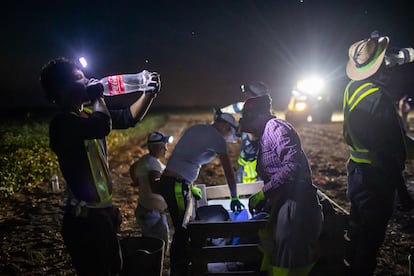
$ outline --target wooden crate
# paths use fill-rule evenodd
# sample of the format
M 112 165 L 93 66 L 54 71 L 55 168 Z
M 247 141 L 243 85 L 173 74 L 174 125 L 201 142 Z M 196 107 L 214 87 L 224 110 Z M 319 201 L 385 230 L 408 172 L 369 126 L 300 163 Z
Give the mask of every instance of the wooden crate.
M 249 220 L 247 221 L 227 221 L 215 222 L 191 221 L 187 226 L 189 231 L 190 237 L 189 255 L 191 260 L 191 271 L 192 275 L 206 275 L 210 274 L 219 275 L 259 275 L 259 271 L 262 254 L 257 246 L 259 229 L 265 227 L 267 220 Z M 227 185 L 213 186 L 208 186 L 201 184 L 196 185 L 202 190 L 204 201 L 197 201 L 198 207 L 208 205 L 208 200 L 217 199 L 229 200 L 229 190 Z M 263 182 L 254 182 L 256 183 L 238 184 L 238 196 L 248 196 L 257 192 L 263 187 Z M 226 270 L 220 272 L 208 270 L 208 263 L 229 263 L 241 263 L 245 266 L 238 266 L 237 271 Z M 234 245 L 230 244 L 220 245 L 208 245 L 207 240 L 217 238 L 226 238 L 230 239 L 236 237 L 246 242 Z
M 192 275 L 262 275 L 259 270 L 262 255 L 257 246 L 258 236 L 257 237 L 258 230 L 266 226 L 267 220 L 250 220 L 241 222 L 237 221 L 213 222 L 191 221 L 188 226 L 190 237 L 189 255 L 192 263 L 191 268 Z M 347 211 L 336 203 L 325 194 L 318 190 L 318 194 L 323 208 L 324 218 L 323 227 L 320 239 L 320 257 L 309 276 L 330 275 L 334 275 L 339 276 L 344 275 L 343 260 L 344 250 L 344 242 L 343 237 L 349 215 Z M 208 204 L 208 200 L 217 198 L 228 197 L 229 193 L 227 185 L 213 186 L 197 185 L 202 189 L 205 200 L 204 202 L 198 202 L 198 206 L 202 206 Z M 246 262 L 248 264 L 243 271 L 237 271 L 213 272 L 208 270 L 208 263 L 219 263 L 231 262 Z M 233 245 L 209 246 L 206 241 L 211 238 L 231 238 L 233 237 L 239 237 L 244 240 L 250 240 L 254 242 Z M 240 196 L 247 196 L 256 192 L 264 186 L 262 182 L 238 185 L 238 192 Z

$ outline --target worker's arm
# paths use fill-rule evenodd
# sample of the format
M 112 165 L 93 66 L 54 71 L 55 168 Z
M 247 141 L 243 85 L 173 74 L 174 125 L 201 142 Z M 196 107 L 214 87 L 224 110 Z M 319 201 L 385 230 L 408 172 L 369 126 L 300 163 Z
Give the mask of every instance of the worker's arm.
M 130 110 L 132 117 L 136 122 L 142 120 L 146 114 L 155 97 L 156 97 L 158 92 L 160 91 L 161 85 L 160 77 L 158 73 L 153 72 L 151 75 L 150 79 L 148 81 L 147 85 L 153 87 L 153 90 L 149 91 L 147 91 L 141 95 L 141 97 L 130 106 Z
M 147 86 L 152 86 L 155 88 L 153 90 L 147 91 L 141 94 L 138 99 L 127 108 L 116 110 L 110 110 L 111 115 L 112 119 L 113 129 L 125 129 L 131 127 L 133 127 L 140 121 L 144 118 L 152 103 L 155 98 L 160 90 L 161 84 L 159 75 L 156 73 L 151 73 L 151 77 L 148 81 Z
M 225 175 L 229 187 L 231 198 L 231 202 L 230 206 L 232 211 L 240 211 L 245 208 L 244 207 L 244 206 L 240 201 L 237 195 L 237 187 L 236 180 L 234 174 L 234 173 L 228 153 L 221 153 L 217 156 L 219 156 Z
M 131 113 L 132 119 L 136 122 L 138 122 L 142 120 L 145 116 L 154 99 L 156 95 L 157 94 L 147 93 L 143 93 L 129 108 Z
M 237 187 L 235 178 L 234 173 L 232 168 L 230 159 L 228 154 L 226 153 L 221 153 L 217 156 L 219 156 L 224 172 L 229 188 L 231 197 L 237 197 Z

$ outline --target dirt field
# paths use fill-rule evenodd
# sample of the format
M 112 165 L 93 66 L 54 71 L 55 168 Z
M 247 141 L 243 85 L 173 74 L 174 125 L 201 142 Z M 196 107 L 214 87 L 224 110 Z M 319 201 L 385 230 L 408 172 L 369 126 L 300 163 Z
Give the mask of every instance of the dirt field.
M 70 275 L 74 274 L 59 231 L 61 223 L 65 193 L 61 192 L 53 194 L 48 192 L 48 183 L 43 183 L 0 203 L 0 231 L 1 235 L 0 252 L 0 275 Z M 347 157 L 347 150 L 342 141 L 342 126 L 340 122 L 323 125 L 309 123 L 296 127 L 301 137 L 303 147 L 309 159 L 313 174 L 313 179 L 318 188 L 348 211 L 349 203 L 346 198 L 346 175 L 345 164 Z M 110 153 L 110 165 L 114 182 L 114 202 L 121 210 L 123 221 L 120 234 L 121 238 L 131 236 L 140 236 L 140 230 L 135 223 L 134 210 L 137 200 L 138 187 L 132 187 L 128 172 L 130 164 L 147 152 L 140 146 L 145 142 L 136 140 Z M 381 250 L 376 275 L 408 275 L 408 251 L 414 240 L 414 212 L 402 213 L 395 211 L 387 232 L 386 240 Z M 212 119 L 212 114 L 193 114 L 185 116 L 181 114 L 171 114 L 169 122 L 160 130 L 177 138 L 187 126 L 198 123 L 209 123 Z M 210 185 L 225 184 L 225 179 L 219 161 L 216 160 L 202 168 L 197 183 L 205 183 Z M 414 189 L 414 164 L 410 160 L 407 164 L 406 175 L 410 188 Z M 235 167 L 238 153 L 238 144 L 230 144 L 229 149 Z M 164 265 L 168 268 L 168 257 Z M 170 147 L 170 153 L 174 145 L 173 143 Z M 338 244 L 339 249 L 343 244 Z

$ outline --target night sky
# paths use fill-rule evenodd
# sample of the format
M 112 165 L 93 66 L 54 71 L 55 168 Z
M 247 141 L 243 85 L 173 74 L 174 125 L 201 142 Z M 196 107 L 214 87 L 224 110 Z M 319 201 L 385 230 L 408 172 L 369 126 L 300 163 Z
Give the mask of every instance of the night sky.
M 389 36 L 393 47 L 414 47 L 413 15 L 408 6 L 410 1 L 298 0 L 265 1 L 241 0 L 163 1 L 26 1 L 14 1 L 9 8 L 2 7 L 1 73 L 2 89 L 1 109 L 28 106 L 44 106 L 46 102 L 38 81 L 41 68 L 51 58 L 62 56 L 76 59 L 84 55 L 90 63 L 85 75 L 98 78 L 112 74 L 137 72 L 146 69 L 161 73 L 162 90 L 153 106 L 223 106 L 243 98 L 238 87 L 242 83 L 260 79 L 268 84 L 272 92 L 275 107 L 284 107 L 287 103 L 290 92 L 297 79 L 307 74 L 316 73 L 325 77 L 334 94 L 340 98 L 346 81 L 345 68 L 349 44 L 368 36 L 374 29 Z

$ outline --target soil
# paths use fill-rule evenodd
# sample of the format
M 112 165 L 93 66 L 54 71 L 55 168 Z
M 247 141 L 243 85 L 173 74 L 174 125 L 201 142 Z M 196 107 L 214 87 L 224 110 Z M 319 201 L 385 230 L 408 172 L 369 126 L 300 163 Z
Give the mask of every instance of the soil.
M 49 192 L 49 182 L 40 183 L 12 196 L 0 203 L 0 275 L 75 275 L 60 234 L 61 223 L 66 195 L 64 191 L 64 182 L 61 178 L 60 185 L 62 189 L 55 193 Z M 324 193 L 348 211 L 350 206 L 346 196 L 346 171 L 345 166 L 348 154 L 342 138 L 342 123 L 337 122 L 323 125 L 309 123 L 295 126 L 301 137 L 303 147 L 308 157 L 313 174 L 314 184 Z M 109 159 L 114 185 L 114 204 L 119 207 L 122 214 L 122 222 L 120 234 L 120 238 L 140 236 L 141 232 L 135 221 L 134 211 L 137 201 L 138 187 L 132 187 L 129 175 L 129 166 L 147 152 L 143 146 L 144 140 L 133 140 L 110 153 Z M 396 209 L 388 227 L 386 238 L 379 254 L 376 275 L 392 275 L 399 276 L 408 275 L 408 260 L 409 248 L 414 245 L 414 211 L 402 213 Z M 168 122 L 160 130 L 175 137 L 177 142 L 179 136 L 186 127 L 199 123 L 210 123 L 213 115 L 201 113 L 188 115 L 182 114 L 171 114 Z M 225 177 L 218 159 L 201 168 L 199 177 L 196 182 L 211 185 L 226 184 Z M 413 161 L 408 161 L 405 174 L 410 191 L 414 196 L 414 165 Z M 239 144 L 229 144 L 229 151 L 235 168 L 239 148 Z M 167 275 L 169 265 L 167 254 L 164 264 L 164 275 Z M 175 144 L 169 145 L 167 160 Z M 338 248 L 342 248 L 343 244 L 337 244 Z

